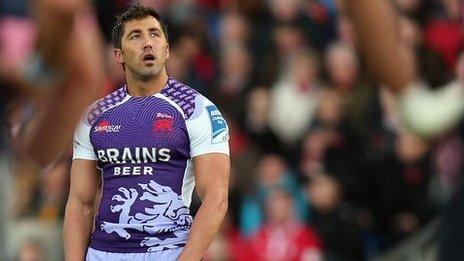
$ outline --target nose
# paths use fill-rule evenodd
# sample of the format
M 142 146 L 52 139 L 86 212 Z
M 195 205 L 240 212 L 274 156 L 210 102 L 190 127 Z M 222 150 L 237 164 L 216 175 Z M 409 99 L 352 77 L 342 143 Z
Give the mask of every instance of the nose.
M 153 47 L 153 39 L 150 37 L 144 37 L 143 46 L 144 49 L 152 49 Z

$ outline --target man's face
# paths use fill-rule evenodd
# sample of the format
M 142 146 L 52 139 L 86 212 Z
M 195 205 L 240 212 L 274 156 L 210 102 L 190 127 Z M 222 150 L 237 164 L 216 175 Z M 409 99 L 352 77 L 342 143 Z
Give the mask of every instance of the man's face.
M 165 68 L 166 59 L 169 58 L 169 45 L 158 20 L 151 16 L 148 16 L 142 19 L 129 21 L 125 24 L 124 31 L 121 41 L 121 49 L 115 49 L 116 58 L 118 62 L 125 65 L 126 72 L 131 74 L 136 78 L 146 80 L 156 76 Z

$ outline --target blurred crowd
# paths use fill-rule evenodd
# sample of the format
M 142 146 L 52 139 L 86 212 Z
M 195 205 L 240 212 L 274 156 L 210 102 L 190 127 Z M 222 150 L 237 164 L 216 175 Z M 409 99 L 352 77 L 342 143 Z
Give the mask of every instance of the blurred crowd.
M 129 3 L 137 2 L 156 7 L 168 23 L 171 55 L 167 65 L 170 76 L 191 86 L 215 102 L 227 118 L 231 133 L 232 176 L 229 212 L 218 236 L 209 249 L 206 260 L 363 260 L 385 255 L 410 239 L 420 235 L 439 218 L 454 190 L 460 183 L 464 160 L 464 140 L 461 126 L 432 141 L 416 136 L 400 123 L 395 96 L 367 77 L 366 70 L 357 52 L 357 42 L 350 19 L 344 14 L 343 1 L 324 0 L 94 0 L 101 27 L 107 41 L 105 56 L 107 75 L 102 96 L 124 83 L 123 71 L 113 58 L 113 48 L 110 42 L 114 15 L 124 10 Z M 61 226 L 68 189 L 71 152 L 40 173 L 33 166 L 18 159 L 12 164 L 11 221 L 9 232 L 12 256 L 19 260 L 61 260 Z M 418 63 L 417 77 L 436 89 L 454 79 L 464 81 L 464 2 L 457 0 L 393 0 L 400 13 L 398 23 L 401 40 L 414 49 Z M 36 31 L 25 0 L 0 0 L 0 77 L 8 77 L 9 70 L 26 62 L 33 47 Z M 25 110 L 17 111 L 13 105 L 3 109 L 8 111 L 9 132 L 14 136 L 29 112 Z M 428 248 L 433 254 L 433 234 Z

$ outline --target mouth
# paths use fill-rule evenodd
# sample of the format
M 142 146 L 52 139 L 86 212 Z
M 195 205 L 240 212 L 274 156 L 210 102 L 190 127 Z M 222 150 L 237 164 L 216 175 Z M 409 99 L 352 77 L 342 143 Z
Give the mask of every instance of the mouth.
M 145 63 L 151 63 L 155 62 L 156 58 L 155 55 L 151 54 L 146 54 L 142 57 L 142 61 Z

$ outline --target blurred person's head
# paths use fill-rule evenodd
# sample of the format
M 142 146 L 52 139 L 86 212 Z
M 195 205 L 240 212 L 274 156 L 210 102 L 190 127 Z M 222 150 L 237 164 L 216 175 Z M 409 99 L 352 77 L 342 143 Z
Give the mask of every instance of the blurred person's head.
M 308 157 L 314 159 L 320 159 L 327 146 L 329 142 L 328 138 L 329 138 L 327 131 L 326 131 L 322 129 L 315 129 L 311 131 L 307 133 L 307 134 L 303 140 L 303 156 Z
M 342 103 L 341 99 L 337 93 L 333 91 L 328 91 L 321 95 L 321 101 L 317 109 L 316 116 L 319 121 L 325 125 L 335 127 L 341 122 L 343 116 L 343 112 Z
M 243 16 L 237 13 L 233 12 L 228 12 L 223 15 L 221 19 L 220 26 L 220 41 L 222 46 L 232 44 L 243 44 L 247 42 L 249 33 L 247 22 Z
M 113 42 L 115 49 L 115 56 L 118 62 L 124 66 L 127 76 L 135 79 L 146 80 L 153 78 L 166 70 L 165 65 L 166 61 L 169 57 L 169 46 L 166 26 L 155 9 L 138 5 L 133 5 L 127 11 L 117 17 L 116 24 L 113 29 Z
M 316 80 L 318 73 L 319 68 L 318 64 L 317 59 L 312 51 L 307 49 L 305 50 L 301 50 L 292 55 L 289 63 L 290 77 L 299 85 L 310 85 Z
M 294 24 L 288 23 L 282 23 L 284 24 L 279 24 L 274 28 L 273 35 L 273 40 L 275 44 L 276 49 L 279 55 L 287 56 L 303 48 L 305 41 L 303 34 L 299 27 Z
M 21 246 L 19 250 L 18 257 L 18 261 L 44 261 L 46 260 L 46 256 L 44 247 L 40 242 L 39 240 L 29 240 L 24 243 Z
M 402 162 L 407 164 L 414 163 L 418 162 L 424 157 L 428 150 L 428 147 L 426 143 L 418 137 L 411 134 L 405 131 L 400 131 L 396 138 L 396 142 L 395 147 L 397 156 Z
M 200 37 L 194 32 L 186 31 L 180 35 L 176 41 L 174 46 L 172 47 L 176 52 L 176 53 L 184 59 L 184 61 L 189 62 L 193 60 L 201 51 L 201 41 Z
M 344 43 L 334 43 L 328 47 L 325 56 L 325 64 L 327 73 L 331 83 L 337 88 L 349 88 L 353 86 L 356 82 L 358 75 L 359 71 L 358 58 L 356 54 L 354 49 L 350 46 Z
M 275 225 L 281 225 L 286 223 L 289 221 L 293 220 L 294 216 L 294 209 L 293 202 L 291 194 L 281 187 L 277 186 L 272 188 L 269 193 L 266 199 L 266 215 L 265 219 L 268 224 Z
M 301 1 L 299 0 L 270 0 L 270 8 L 273 15 L 276 20 L 280 22 L 288 22 L 293 21 L 298 18 L 299 13 L 300 15 L 300 11 L 302 8 Z
M 242 45 L 227 45 L 222 51 L 220 58 L 220 64 L 221 88 L 224 93 L 234 94 L 238 94 L 245 86 L 247 82 L 250 77 L 252 66 L 251 56 L 248 50 Z
M 258 179 L 261 185 L 270 187 L 279 184 L 279 183 L 284 175 L 287 167 L 282 157 L 276 154 L 270 154 L 263 156 L 258 165 Z
M 253 129 L 254 131 L 258 131 L 263 129 L 267 125 L 268 121 L 269 104 L 270 100 L 269 99 L 269 90 L 264 87 L 257 87 L 251 91 L 248 95 L 247 102 L 247 107 L 246 114 L 248 127 Z
M 313 176 L 307 188 L 308 190 L 308 195 L 310 199 L 311 204 L 314 209 L 322 213 L 329 213 L 335 209 L 339 204 L 342 198 L 342 191 L 341 184 L 333 177 L 329 175 L 323 174 Z

